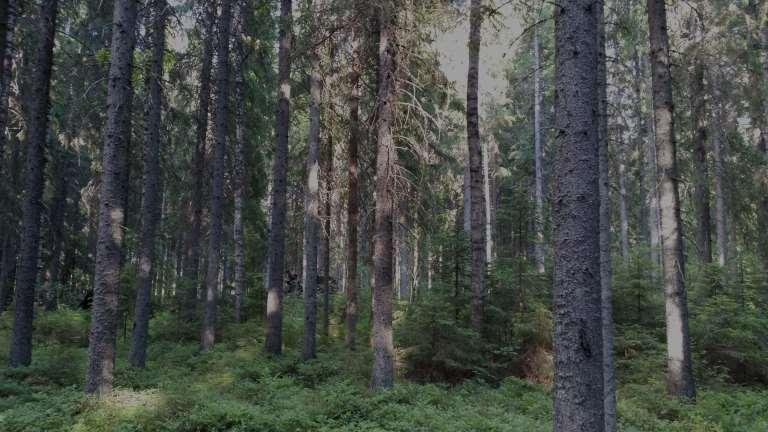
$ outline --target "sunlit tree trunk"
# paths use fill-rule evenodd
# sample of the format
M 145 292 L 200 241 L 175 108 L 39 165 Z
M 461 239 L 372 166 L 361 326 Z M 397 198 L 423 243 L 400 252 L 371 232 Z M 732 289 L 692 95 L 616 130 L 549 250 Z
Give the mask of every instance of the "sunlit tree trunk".
M 138 271 L 135 287 L 136 296 L 134 312 L 135 316 L 129 361 L 132 366 L 140 368 L 145 367 L 151 304 L 152 283 L 156 272 L 156 254 L 155 247 L 157 227 L 161 210 L 160 194 L 162 181 L 161 176 L 160 158 L 161 146 L 162 98 L 163 63 L 165 50 L 165 26 L 167 7 L 165 0 L 153 0 L 149 5 L 147 24 L 149 30 L 151 55 L 146 72 L 147 102 L 144 129 L 143 179 L 141 213 L 142 223 L 138 256 Z
M 281 19 L 279 35 L 278 72 L 279 89 L 278 96 L 278 106 L 276 118 L 276 143 L 272 176 L 273 182 L 270 218 L 268 269 L 267 325 L 265 348 L 268 353 L 279 355 L 282 351 L 282 321 L 283 274 L 285 269 L 285 237 L 287 177 L 288 137 L 290 125 L 290 99 L 291 91 L 290 82 L 292 39 L 292 0 L 281 0 Z
M 540 47 L 538 25 L 534 29 L 534 91 L 534 161 L 535 183 L 534 195 L 535 205 L 534 221 L 535 225 L 535 233 L 534 256 L 536 264 L 536 269 L 539 274 L 545 273 L 545 251 L 543 226 L 544 222 L 544 212 L 543 205 L 544 201 L 543 192 L 543 151 L 541 135 L 541 80 Z
M 555 7 L 555 47 L 556 51 L 555 104 L 556 154 L 554 167 L 555 187 L 553 196 L 554 282 L 554 360 L 555 364 L 554 401 L 554 431 L 559 432 L 604 432 L 604 369 L 601 299 L 601 281 L 599 149 L 598 107 L 602 96 L 598 97 L 598 67 L 599 62 L 598 37 L 599 11 L 592 0 L 574 0 Z
M 19 261 L 14 294 L 15 308 L 10 350 L 8 361 L 11 367 L 27 366 L 31 363 L 32 353 L 32 338 L 35 292 L 38 270 L 41 216 L 43 211 L 42 203 L 44 187 L 45 150 L 48 133 L 50 102 L 50 92 L 53 58 L 53 52 L 58 6 L 57 0 L 44 0 L 40 4 L 38 15 L 40 41 L 35 53 L 35 65 L 30 83 L 33 87 L 28 104 L 29 122 L 25 144 L 26 152 L 26 167 Z
M 670 51 L 667 29 L 666 8 L 663 0 L 647 0 L 647 8 L 650 42 L 656 150 L 658 174 L 660 220 L 666 314 L 666 331 L 668 355 L 667 390 L 670 395 L 688 398 L 695 398 L 695 388 L 693 380 L 686 294 L 684 279 L 684 261 L 679 192 L 679 175 L 674 127 L 674 116 L 670 62 Z
M 94 281 L 94 290 L 88 354 L 88 364 L 84 391 L 88 394 L 104 395 L 111 392 L 116 353 L 118 314 L 118 294 L 121 268 L 124 218 L 125 188 L 124 181 L 127 162 L 126 158 L 127 142 L 130 132 L 133 91 L 132 84 L 132 63 L 135 40 L 138 0 L 115 0 L 114 9 L 107 105 L 107 120 L 102 157 L 102 170 Z

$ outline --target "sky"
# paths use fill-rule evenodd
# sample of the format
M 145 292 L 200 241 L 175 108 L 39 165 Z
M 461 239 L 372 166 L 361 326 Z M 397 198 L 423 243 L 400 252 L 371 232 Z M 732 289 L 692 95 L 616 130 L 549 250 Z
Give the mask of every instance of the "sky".
M 488 23 L 482 27 L 482 41 L 480 55 L 480 90 L 481 104 L 490 98 L 500 99 L 504 94 L 507 84 L 504 79 L 504 65 L 509 59 L 514 48 L 510 45 L 521 35 L 522 27 L 511 7 L 507 4 L 498 11 L 503 15 L 498 21 L 500 25 L 496 28 Z M 462 18 L 455 27 L 446 32 L 436 35 L 435 47 L 440 54 L 441 68 L 448 78 L 456 83 L 457 92 L 461 95 L 466 95 L 466 83 L 468 67 L 468 47 L 469 23 L 467 10 Z

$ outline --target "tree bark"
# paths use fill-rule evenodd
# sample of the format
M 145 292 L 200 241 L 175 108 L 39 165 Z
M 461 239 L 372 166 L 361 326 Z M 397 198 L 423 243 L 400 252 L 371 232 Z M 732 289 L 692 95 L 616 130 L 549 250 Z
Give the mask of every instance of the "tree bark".
M 285 239 L 287 175 L 288 139 L 290 124 L 290 103 L 291 91 L 290 82 L 292 43 L 292 0 L 281 0 L 281 19 L 279 35 L 278 67 L 279 96 L 276 118 L 276 144 L 272 176 L 273 182 L 270 227 L 269 236 L 267 318 L 265 349 L 270 354 L 279 355 L 282 351 L 282 321 L 283 275 L 285 268 Z
M 605 1 L 599 0 L 597 4 L 597 49 L 598 55 L 597 70 L 598 126 L 599 203 L 599 231 L 601 304 L 602 324 L 602 345 L 604 428 L 605 432 L 615 432 L 617 427 L 616 414 L 616 383 L 613 350 L 614 344 L 612 294 L 611 214 L 609 166 L 609 150 L 607 80 L 606 38 L 605 25 Z M 623 183 L 623 173 L 620 173 L 621 215 L 622 255 L 624 259 L 628 260 L 626 193 Z M 619 158 L 623 161 L 623 156 Z
M 53 53 L 58 5 L 57 0 L 45 0 L 40 4 L 39 15 L 39 26 L 40 44 L 36 53 L 36 63 L 31 82 L 33 87 L 29 102 L 29 120 L 25 145 L 27 153 L 19 265 L 16 274 L 16 284 L 14 293 L 15 309 L 9 360 L 9 367 L 27 366 L 31 363 L 32 349 L 32 327 L 34 312 L 35 286 L 37 282 L 42 202 L 45 181 L 44 180 L 45 150 L 48 133 L 50 102 L 50 90 L 53 60 Z
M 393 134 L 394 113 L 397 93 L 396 74 L 396 43 L 395 6 L 393 0 L 387 0 L 380 3 L 379 62 L 379 77 L 377 127 L 376 181 L 375 188 L 376 198 L 374 256 L 374 279 L 372 309 L 373 328 L 372 333 L 373 363 L 371 382 L 371 389 L 375 391 L 386 390 L 394 385 L 394 354 L 392 320 L 393 272 L 393 244 L 394 182 L 397 166 L 397 156 Z
M 626 156 L 629 151 L 624 140 L 623 136 L 619 133 L 619 151 L 617 157 L 619 164 L 618 170 L 619 190 L 619 228 L 621 252 L 621 257 L 626 264 L 629 260 L 629 232 L 628 209 L 627 191 L 626 182 L 626 173 L 627 169 Z M 606 192 L 606 196 L 610 196 L 610 187 Z M 607 158 L 604 164 L 608 164 Z
M 693 197 L 696 212 L 697 228 L 697 243 L 699 257 L 702 263 L 707 264 L 712 263 L 711 235 L 710 195 L 706 145 L 707 137 L 707 129 L 705 101 L 704 66 L 698 58 L 696 62 L 691 79 L 691 113 L 692 117 L 691 122 L 694 128 L 693 134 L 694 156 L 694 193 Z
M 160 162 L 162 115 L 162 92 L 163 66 L 165 47 L 165 31 L 167 8 L 166 0 L 151 0 L 146 28 L 150 29 L 151 56 L 147 64 L 146 77 L 147 101 L 145 113 L 141 217 L 142 221 L 138 254 L 138 271 L 135 287 L 136 296 L 134 311 L 134 323 L 129 361 L 132 367 L 145 368 L 153 281 L 156 271 L 156 254 L 155 247 L 157 227 L 161 210 L 160 193 L 162 178 Z
M 199 285 L 199 272 L 200 266 L 205 169 L 206 161 L 206 142 L 208 131 L 211 88 L 211 74 L 215 39 L 214 30 L 216 18 L 216 1 L 203 1 L 203 12 L 200 24 L 203 42 L 197 112 L 196 119 L 196 139 L 191 174 L 192 183 L 191 200 L 189 211 L 189 230 L 185 239 L 186 249 L 183 266 L 183 314 L 187 320 L 194 319 L 196 311 Z
M 323 233 L 320 240 L 318 265 L 319 269 L 323 276 L 323 335 L 327 337 L 329 333 L 331 306 L 330 278 L 331 230 L 334 172 L 334 145 L 332 136 L 329 132 L 327 140 L 326 149 L 323 164 L 323 170 L 325 177 L 325 181 L 324 218 L 322 222 Z
M 479 60 L 483 6 L 482 0 L 472 0 L 470 14 L 469 61 L 467 84 L 467 110 L 466 115 L 469 158 L 471 206 L 471 244 L 472 256 L 471 285 L 472 295 L 470 316 L 472 329 L 478 334 L 482 332 L 485 291 L 486 254 L 485 247 L 485 200 L 483 188 L 482 145 L 480 139 L 478 106 Z
M 133 53 L 135 40 L 138 0 L 115 0 L 107 104 L 107 120 L 102 157 L 102 169 L 96 254 L 96 264 L 94 272 L 94 289 L 85 392 L 102 396 L 111 391 L 116 353 L 118 314 L 118 294 L 120 278 L 123 236 L 125 186 L 123 182 L 126 165 L 126 146 L 130 131 L 133 90 L 131 79 Z
M 679 177 L 676 142 L 674 132 L 674 115 L 670 61 L 670 51 L 667 29 L 666 8 L 663 0 L 647 0 L 647 9 L 650 41 L 655 132 L 659 181 L 659 197 L 660 219 L 666 313 L 666 330 L 668 354 L 667 390 L 670 395 L 688 398 L 695 398 L 695 387 L 692 372 L 687 304 L 684 280 L 684 262 L 679 192 Z
M 556 52 L 555 105 L 556 153 L 554 169 L 555 187 L 553 198 L 554 248 L 554 356 L 555 362 L 554 405 L 554 430 L 558 432 L 575 431 L 603 432 L 605 427 L 601 292 L 601 279 L 599 153 L 598 104 L 602 96 L 598 97 L 599 54 L 598 37 L 599 11 L 592 0 L 575 0 L 555 7 L 555 46 Z
M 53 194 L 49 212 L 49 234 L 50 252 L 48 257 L 47 268 L 44 274 L 45 281 L 43 299 L 46 311 L 54 311 L 58 306 L 58 297 L 59 277 L 61 269 L 62 250 L 64 245 L 64 234 L 63 229 L 68 193 L 68 180 L 72 178 L 66 153 L 57 142 L 54 164 Z
M 535 211 L 534 215 L 535 231 L 536 240 L 534 246 L 534 255 L 537 273 L 541 274 L 545 274 L 545 250 L 543 225 L 544 221 L 543 196 L 543 149 L 541 139 L 541 83 L 540 46 L 538 33 L 538 25 L 534 29 L 534 99 L 534 160 L 535 182 Z
M 726 196 L 726 192 L 724 187 L 725 169 L 725 151 L 723 143 L 724 138 L 722 132 L 726 126 L 723 121 L 724 113 L 722 106 L 722 99 L 718 98 L 717 107 L 715 108 L 714 117 L 711 122 L 715 127 L 715 132 L 712 137 L 712 151 L 714 166 L 713 181 L 714 185 L 715 205 L 715 217 L 714 217 L 717 242 L 717 255 L 718 263 L 721 267 L 726 265 L 728 258 L 728 241 Z M 714 92 L 719 97 L 718 92 Z
M 245 131 L 245 105 L 246 101 L 245 70 L 248 53 L 245 43 L 246 19 L 252 12 L 249 1 L 241 1 L 238 7 L 236 28 L 234 37 L 235 67 L 235 83 L 234 87 L 235 107 L 235 131 L 234 168 L 234 207 L 233 230 L 234 254 L 234 290 L 235 294 L 234 317 L 235 323 L 243 322 L 243 313 L 245 290 L 245 237 L 243 215 L 243 211 L 247 194 L 248 179 L 247 170 L 247 157 Z
M 310 54 L 310 95 L 309 118 L 310 119 L 308 148 L 306 164 L 307 178 L 305 193 L 304 238 L 304 328 L 302 357 L 305 361 L 316 357 L 317 298 L 318 258 L 318 241 L 320 225 L 319 201 L 319 178 L 320 174 L 319 157 L 320 125 L 320 108 L 322 93 L 322 78 L 320 74 L 320 60 L 316 45 L 319 32 L 319 4 L 318 0 L 311 1 L 312 26 L 314 37 L 312 42 L 315 47 Z
M 220 271 L 220 264 L 222 253 L 222 209 L 225 162 L 228 133 L 229 115 L 228 116 L 229 102 L 230 40 L 233 0 L 222 0 L 220 16 L 218 20 L 217 43 L 216 88 L 214 132 L 215 142 L 212 164 L 213 168 L 210 203 L 210 227 L 204 308 L 201 342 L 201 348 L 204 352 L 210 350 L 215 342 L 215 336 L 217 316 L 218 286 Z
M 356 336 L 358 315 L 359 311 L 358 298 L 359 285 L 358 278 L 358 240 L 359 206 L 358 153 L 359 144 L 361 137 L 361 132 L 359 114 L 359 108 L 361 96 L 359 63 L 355 62 L 350 78 L 350 84 L 351 92 L 349 104 L 349 135 L 347 151 L 348 194 L 347 199 L 347 258 L 345 324 L 346 328 L 345 337 L 346 347 L 350 350 L 356 350 Z M 359 41 L 356 41 L 356 49 L 360 50 Z M 359 52 L 355 51 L 356 61 L 359 56 Z
M 12 76 L 12 68 L 15 51 L 15 35 L 16 25 L 19 14 L 19 0 L 6 0 L 0 12 L 0 124 L 0 161 L 4 160 L 3 159 L 7 137 L 9 99 L 10 87 Z M 0 163 L 0 173 L 2 173 L 3 165 L 4 164 Z M 4 198 L 0 195 L 0 199 Z

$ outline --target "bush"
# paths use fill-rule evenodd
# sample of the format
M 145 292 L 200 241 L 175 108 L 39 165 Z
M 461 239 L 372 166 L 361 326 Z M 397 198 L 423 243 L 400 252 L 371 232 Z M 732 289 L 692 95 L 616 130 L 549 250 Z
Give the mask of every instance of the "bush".
M 79 347 L 86 347 L 88 343 L 89 321 L 89 315 L 83 311 L 63 308 L 52 312 L 44 312 L 41 310 L 36 311 L 36 315 L 34 325 L 34 335 L 36 343 L 54 343 Z

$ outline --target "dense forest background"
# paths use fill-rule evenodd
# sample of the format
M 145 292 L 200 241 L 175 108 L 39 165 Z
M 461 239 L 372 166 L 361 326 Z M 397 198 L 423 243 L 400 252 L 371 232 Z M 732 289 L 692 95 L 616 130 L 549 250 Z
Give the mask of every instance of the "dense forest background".
M 561 5 L 543 1 L 337 0 L 290 1 L 230 0 L 10 0 L 0 3 L 0 362 L 0 431 L 607 431 L 765 432 L 768 427 L 768 3 L 764 0 L 575 0 Z

